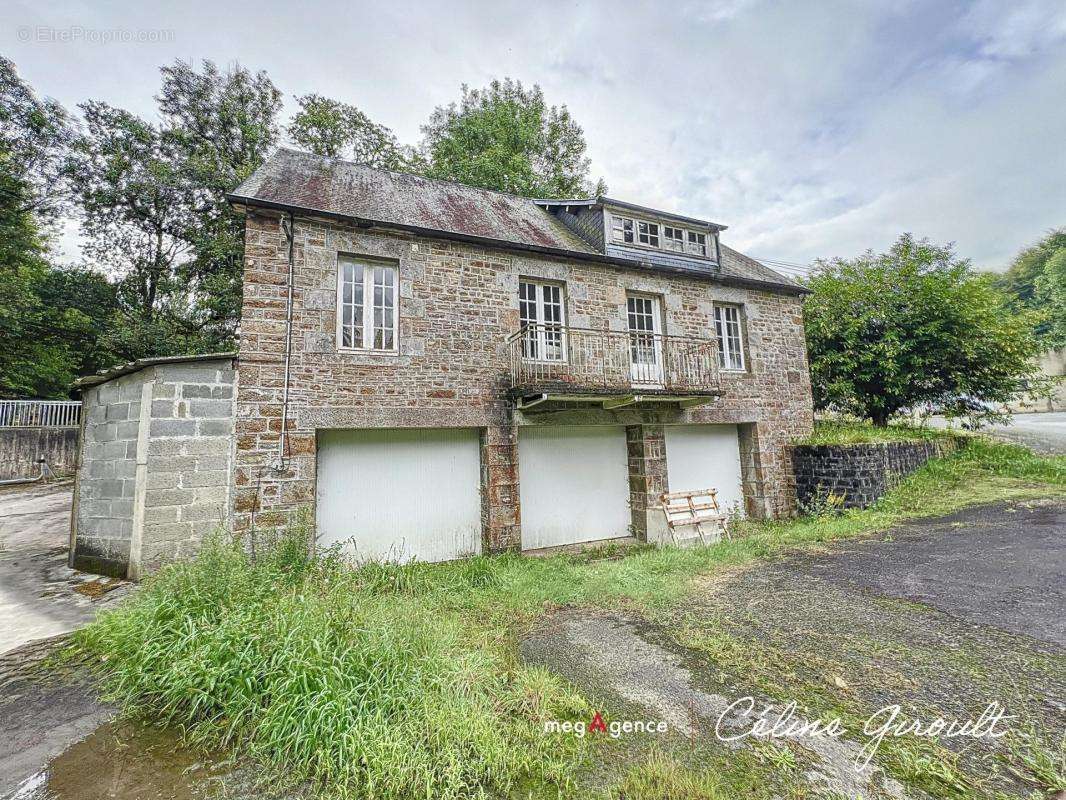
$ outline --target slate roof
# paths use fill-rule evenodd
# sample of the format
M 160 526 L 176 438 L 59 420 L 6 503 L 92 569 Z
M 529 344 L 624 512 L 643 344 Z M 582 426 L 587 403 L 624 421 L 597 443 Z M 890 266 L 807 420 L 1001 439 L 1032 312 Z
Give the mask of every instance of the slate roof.
M 594 248 L 536 200 L 455 183 L 377 169 L 343 160 L 280 148 L 228 196 L 231 203 L 287 210 L 298 210 L 428 234 L 567 257 L 619 264 L 640 268 L 698 274 L 691 270 L 675 270 L 634 260 L 607 256 Z M 805 291 L 791 280 L 723 245 L 721 269 L 705 273 L 702 277 L 735 283 L 759 285 L 792 293 Z

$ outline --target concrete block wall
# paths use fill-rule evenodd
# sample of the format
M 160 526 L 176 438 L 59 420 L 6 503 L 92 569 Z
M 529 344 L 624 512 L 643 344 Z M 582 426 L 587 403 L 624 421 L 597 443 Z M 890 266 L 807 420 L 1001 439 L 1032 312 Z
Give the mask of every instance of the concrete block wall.
M 165 562 L 194 555 L 204 536 L 228 522 L 231 457 L 233 444 L 235 373 L 232 364 L 227 361 L 183 364 L 157 370 L 157 380 L 152 384 L 141 535 L 139 571 L 152 571 Z
M 83 390 L 82 422 L 73 514 L 75 545 L 71 555 L 71 565 L 78 569 L 125 578 L 129 564 L 136 490 L 136 461 L 143 380 L 142 373 L 135 373 Z
M 136 579 L 169 560 L 193 555 L 205 535 L 228 521 L 233 441 L 234 396 L 236 372 L 231 358 L 154 365 L 83 390 L 82 444 L 76 481 L 73 517 L 74 545 L 70 562 L 75 568 Z

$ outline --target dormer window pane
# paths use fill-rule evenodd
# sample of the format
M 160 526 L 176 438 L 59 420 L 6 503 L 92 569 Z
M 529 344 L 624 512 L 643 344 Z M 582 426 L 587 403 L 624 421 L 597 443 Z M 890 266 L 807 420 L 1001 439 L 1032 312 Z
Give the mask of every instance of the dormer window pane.
M 632 244 L 634 241 L 634 224 L 632 219 L 614 216 L 612 216 L 612 237 L 614 242 Z
M 701 256 L 707 256 L 706 234 L 698 233 L 690 231 L 688 233 L 688 253 L 695 254 Z
M 639 243 L 653 247 L 659 247 L 659 224 L 640 221 L 638 224 L 638 237 Z
M 684 241 L 685 233 L 683 229 L 670 226 L 664 226 L 664 236 L 666 249 L 683 252 L 685 248 L 685 243 Z

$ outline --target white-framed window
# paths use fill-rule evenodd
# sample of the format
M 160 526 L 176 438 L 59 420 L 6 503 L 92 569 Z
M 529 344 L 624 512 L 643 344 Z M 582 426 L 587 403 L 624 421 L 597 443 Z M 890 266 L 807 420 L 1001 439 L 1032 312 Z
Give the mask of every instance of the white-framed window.
M 665 225 L 663 229 L 665 249 L 681 252 L 685 251 L 685 231 L 681 228 Z
M 539 361 L 562 361 L 566 360 L 565 327 L 565 313 L 563 299 L 563 288 L 561 284 L 521 279 L 519 285 L 520 324 L 524 330 L 522 353 L 524 359 Z
M 739 307 L 734 305 L 715 305 L 714 310 L 715 331 L 717 340 L 719 365 L 722 369 L 741 371 L 745 369 L 745 360 Z
M 659 247 L 659 226 L 657 223 L 642 221 L 638 221 L 637 225 L 638 231 L 638 242 L 649 247 Z
M 346 350 L 396 351 L 398 346 L 398 275 L 396 266 L 352 257 L 342 257 L 338 260 L 337 333 L 338 348 Z
M 701 256 L 707 256 L 707 243 L 706 234 L 692 231 L 687 231 L 688 240 L 687 245 L 689 253 Z
M 634 243 L 634 221 L 631 219 L 612 215 L 611 219 L 612 229 L 612 240 L 617 243 L 630 244 Z

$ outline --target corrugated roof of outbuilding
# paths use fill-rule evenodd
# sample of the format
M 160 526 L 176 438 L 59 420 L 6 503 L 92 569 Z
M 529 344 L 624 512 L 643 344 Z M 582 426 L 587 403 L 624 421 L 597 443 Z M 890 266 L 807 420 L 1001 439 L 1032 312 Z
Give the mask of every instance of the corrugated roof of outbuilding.
M 82 389 L 101 384 L 111 380 L 140 370 L 151 366 L 192 362 L 231 359 L 235 358 L 238 354 L 234 351 L 212 353 L 144 358 L 118 365 L 91 375 L 81 377 L 74 382 L 74 388 Z

